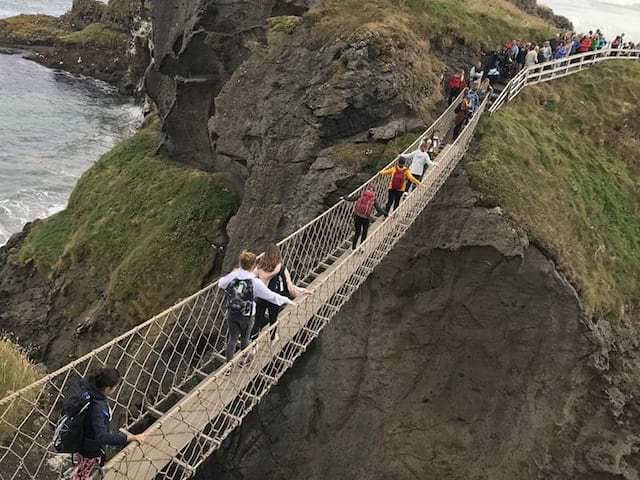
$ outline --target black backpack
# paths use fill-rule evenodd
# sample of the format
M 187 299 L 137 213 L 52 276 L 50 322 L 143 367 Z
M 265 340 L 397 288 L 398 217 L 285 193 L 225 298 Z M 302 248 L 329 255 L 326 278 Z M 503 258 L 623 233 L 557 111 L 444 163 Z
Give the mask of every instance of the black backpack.
M 268 289 L 279 294 L 286 297 L 291 298 L 286 279 L 285 269 L 283 267 L 280 272 L 275 276 L 271 279 L 268 285 Z
M 85 382 L 81 379 L 77 378 L 70 383 L 65 393 L 65 397 L 63 401 L 63 413 L 56 427 L 53 438 L 53 447 L 59 453 L 77 453 L 82 450 L 84 435 L 84 430 L 86 415 L 91 403 L 91 396 Z
M 254 294 L 254 287 L 252 278 L 243 280 L 239 279 L 235 279 L 229 284 L 225 290 L 225 296 L 226 306 L 229 312 L 245 316 L 251 316 L 253 312 Z

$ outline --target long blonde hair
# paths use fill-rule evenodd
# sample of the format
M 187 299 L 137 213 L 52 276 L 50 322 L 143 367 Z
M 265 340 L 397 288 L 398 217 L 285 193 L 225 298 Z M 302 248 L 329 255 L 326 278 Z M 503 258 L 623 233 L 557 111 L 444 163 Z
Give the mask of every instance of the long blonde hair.
M 264 254 L 260 260 L 258 267 L 262 270 L 268 273 L 272 272 L 276 269 L 278 265 L 282 263 L 282 258 L 281 253 L 279 248 L 276 244 L 272 244 L 267 247 Z

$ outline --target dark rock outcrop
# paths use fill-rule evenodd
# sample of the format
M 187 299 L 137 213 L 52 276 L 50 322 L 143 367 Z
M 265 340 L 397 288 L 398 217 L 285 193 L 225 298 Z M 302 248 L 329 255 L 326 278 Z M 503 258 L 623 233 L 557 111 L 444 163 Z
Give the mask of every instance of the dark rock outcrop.
M 61 17 L 61 22 L 67 26 L 72 30 L 81 30 L 91 24 L 100 22 L 104 16 L 107 6 L 105 3 L 98 0 L 74 0 L 70 11 Z
M 153 4 L 152 13 L 155 34 L 153 63 L 147 75 L 146 84 L 147 92 L 159 107 L 166 136 L 166 147 L 174 159 L 202 168 L 223 171 L 215 155 L 215 148 L 210 144 L 207 123 L 216 111 L 215 99 L 235 71 L 250 54 L 247 42 L 264 42 L 267 18 L 277 11 L 305 11 L 315 0 L 264 0 L 245 2 L 231 2 L 215 0 L 187 0 L 177 5 L 159 2 Z
M 158 3 L 153 6 L 154 40 L 153 62 L 146 76 L 147 92 L 159 108 L 165 138 L 164 145 L 173 159 L 199 168 L 226 172 L 243 194 L 243 203 L 237 215 L 228 225 L 229 247 L 225 261 L 225 269 L 232 266 L 239 251 L 244 248 L 259 249 L 287 235 L 323 210 L 342 193 L 358 183 L 358 165 L 337 161 L 334 147 L 359 139 L 371 141 L 370 130 L 400 122 L 404 130 L 429 123 L 441 98 L 439 71 L 441 66 L 431 60 L 429 42 L 406 29 L 381 25 L 365 31 L 328 39 L 314 29 L 316 10 L 300 16 L 320 2 L 308 0 L 232 3 L 213 0 L 193 0 L 174 7 Z M 377 138 L 388 141 L 390 136 L 384 133 Z M 269 219 L 256 225 L 256 218 Z

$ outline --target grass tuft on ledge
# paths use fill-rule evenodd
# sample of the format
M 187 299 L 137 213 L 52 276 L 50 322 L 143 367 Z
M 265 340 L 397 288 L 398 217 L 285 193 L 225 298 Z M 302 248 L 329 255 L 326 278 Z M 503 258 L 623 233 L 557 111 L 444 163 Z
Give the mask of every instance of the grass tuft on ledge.
M 6 338 L 0 338 L 0 400 L 38 380 L 40 376 L 22 348 L 15 344 L 10 340 Z M 0 418 L 2 418 L 2 422 L 0 422 L 0 439 L 4 438 L 15 431 L 12 427 L 20 423 L 24 414 L 30 410 L 29 400 L 34 402 L 35 398 L 27 398 L 23 399 L 17 399 L 13 402 L 3 405 L 0 409 Z
M 128 35 L 108 28 L 100 23 L 94 23 L 79 31 L 70 33 L 60 37 L 60 42 L 68 45 L 93 46 L 91 47 L 119 50 L 126 49 L 129 41 Z

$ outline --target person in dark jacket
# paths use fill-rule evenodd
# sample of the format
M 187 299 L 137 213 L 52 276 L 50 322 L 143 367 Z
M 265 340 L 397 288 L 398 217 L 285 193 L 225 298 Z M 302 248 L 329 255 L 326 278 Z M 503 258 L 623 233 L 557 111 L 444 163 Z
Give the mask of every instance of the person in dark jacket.
M 114 433 L 110 430 L 111 411 L 106 397 L 114 393 L 121 380 L 121 375 L 115 368 L 104 368 L 91 372 L 83 381 L 90 396 L 90 404 L 86 414 L 82 450 L 74 455 L 74 460 L 76 467 L 71 480 L 89 480 L 93 478 L 94 473 L 98 467 L 104 464 L 106 451 L 106 446 L 124 446 L 131 442 L 144 443 L 145 439 L 144 435 L 126 435 L 120 432 Z
M 472 115 L 471 112 L 471 104 L 470 99 L 466 98 L 456 107 L 455 112 L 453 138 L 454 142 L 456 140 L 462 131 L 467 122 Z

